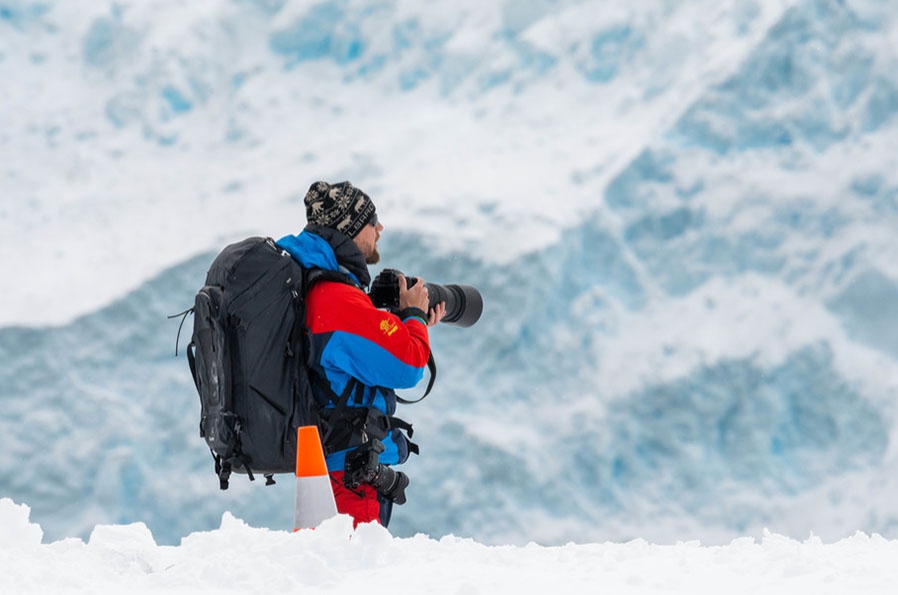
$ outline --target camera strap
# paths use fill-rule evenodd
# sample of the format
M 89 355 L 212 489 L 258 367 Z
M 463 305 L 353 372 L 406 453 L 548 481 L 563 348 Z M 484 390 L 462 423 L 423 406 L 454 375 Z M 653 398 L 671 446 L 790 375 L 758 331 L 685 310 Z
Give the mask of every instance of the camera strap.
M 436 376 L 436 366 L 432 351 L 429 355 L 427 366 L 431 373 L 431 376 L 428 382 L 428 385 L 423 395 L 417 399 L 411 400 L 407 400 L 397 395 L 397 401 L 404 404 L 413 404 L 421 401 L 432 391 Z

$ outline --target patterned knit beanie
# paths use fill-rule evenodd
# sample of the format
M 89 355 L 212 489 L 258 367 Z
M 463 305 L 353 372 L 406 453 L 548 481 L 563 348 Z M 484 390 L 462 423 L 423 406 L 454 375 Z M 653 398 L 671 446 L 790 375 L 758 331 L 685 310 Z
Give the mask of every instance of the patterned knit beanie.
M 348 181 L 332 184 L 322 181 L 317 181 L 311 185 L 305 197 L 306 210 L 308 223 L 333 228 L 353 238 L 375 217 L 375 207 L 368 195 L 353 186 Z

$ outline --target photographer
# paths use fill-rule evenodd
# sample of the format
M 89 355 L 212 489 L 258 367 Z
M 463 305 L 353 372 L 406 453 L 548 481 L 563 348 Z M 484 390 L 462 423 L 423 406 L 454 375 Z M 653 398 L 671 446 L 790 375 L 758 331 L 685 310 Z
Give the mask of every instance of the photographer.
M 371 281 L 367 265 L 379 262 L 377 244 L 384 226 L 379 222 L 372 199 L 348 182 L 329 184 L 321 181 L 313 183 L 305 197 L 308 225 L 299 235 L 287 235 L 277 243 L 309 270 L 314 282 L 306 298 L 306 323 L 311 333 L 312 371 L 315 398 L 322 411 L 321 433 L 338 512 L 351 515 L 357 523 L 377 520 L 384 526 L 388 526 L 393 503 L 404 504 L 408 477 L 390 467 L 404 462 L 418 448 L 409 441 L 412 426 L 394 416 L 397 400 L 394 388 L 412 388 L 421 380 L 430 356 L 428 328 L 438 323 L 446 313 L 443 301 L 431 308 L 427 288 L 421 279 L 408 288 L 405 276 L 398 277 L 398 313 L 377 309 L 365 291 Z

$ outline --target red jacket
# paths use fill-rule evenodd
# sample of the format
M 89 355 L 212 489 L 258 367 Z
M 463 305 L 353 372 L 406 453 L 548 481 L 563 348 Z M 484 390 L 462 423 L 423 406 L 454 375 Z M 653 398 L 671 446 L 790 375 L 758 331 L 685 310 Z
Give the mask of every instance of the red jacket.
M 356 416 L 353 423 L 360 425 L 375 416 L 364 436 L 348 427 L 343 435 L 338 431 L 326 444 L 328 471 L 342 471 L 346 453 L 370 437 L 378 437 L 387 449 L 380 456 L 380 462 L 389 465 L 400 464 L 408 458 L 409 444 L 407 438 L 392 420 L 384 421 L 395 414 L 397 400 L 394 389 L 414 387 L 421 379 L 430 355 L 428 328 L 422 312 L 414 308 L 399 316 L 376 308 L 362 288 L 371 281 L 362 254 L 351 240 L 342 234 L 318 230 L 314 234 L 308 228 L 299 235 L 282 238 L 278 243 L 308 269 L 317 268 L 343 274 L 345 282 L 321 281 L 315 284 L 306 296 L 306 322 L 312 337 L 313 369 L 331 388 L 315 392 L 319 403 L 325 410 L 334 408 L 335 402 L 351 382 L 347 409 Z M 373 426 L 379 424 L 391 425 L 383 437 L 377 435 Z

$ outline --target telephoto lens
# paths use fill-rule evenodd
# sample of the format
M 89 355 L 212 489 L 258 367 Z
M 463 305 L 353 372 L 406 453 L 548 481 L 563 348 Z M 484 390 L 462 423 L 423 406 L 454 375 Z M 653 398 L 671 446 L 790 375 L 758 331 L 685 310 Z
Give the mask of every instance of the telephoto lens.
M 483 311 L 483 297 L 474 286 L 457 284 L 441 285 L 434 283 L 425 283 L 429 297 L 429 309 L 433 309 L 439 302 L 445 302 L 446 311 L 441 323 L 461 327 L 470 327 L 478 321 Z M 398 313 L 399 303 L 398 275 L 403 273 L 395 269 L 385 269 L 372 281 L 369 297 L 377 308 L 386 308 L 394 313 Z M 418 278 L 406 276 L 407 287 L 412 287 L 418 282 Z
M 433 283 L 425 283 L 429 296 L 429 304 L 431 309 L 440 302 L 445 302 L 446 312 L 441 322 L 447 324 L 460 327 L 470 327 L 479 320 L 483 309 L 483 301 L 482 296 L 476 288 L 468 285 L 449 284 L 445 286 Z

